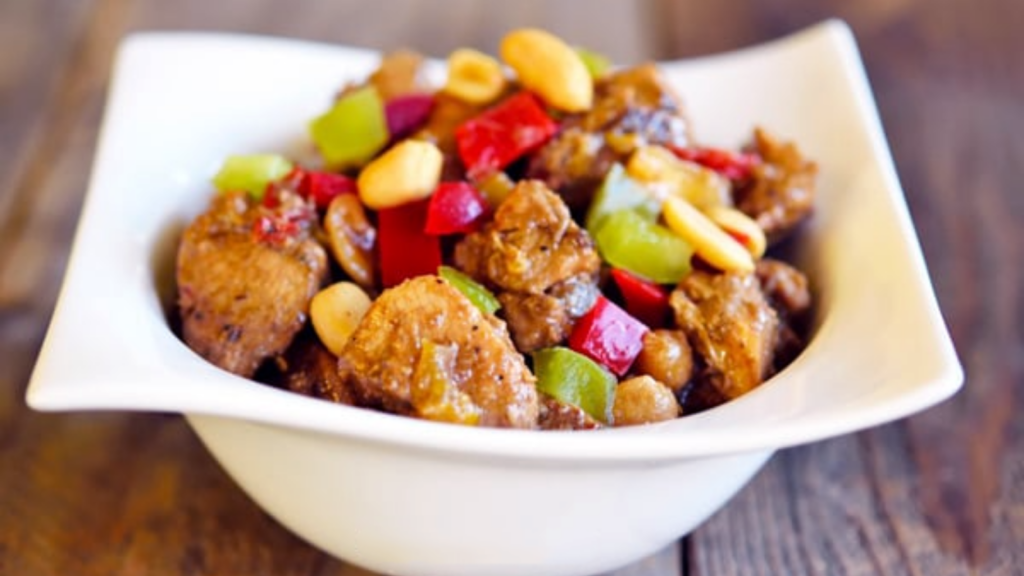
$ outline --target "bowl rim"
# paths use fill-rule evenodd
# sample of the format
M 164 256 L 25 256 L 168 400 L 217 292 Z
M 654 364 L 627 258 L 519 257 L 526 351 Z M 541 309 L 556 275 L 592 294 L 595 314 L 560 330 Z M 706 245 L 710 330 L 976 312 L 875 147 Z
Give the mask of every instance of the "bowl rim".
M 963 373 L 937 304 L 853 34 L 844 22 L 832 19 L 777 40 L 724 53 L 666 63 L 662 66 L 707 66 L 787 50 L 829 49 L 840 61 L 850 90 L 856 99 L 858 120 L 870 143 L 873 164 L 881 173 L 887 207 L 893 211 L 922 321 L 921 332 L 935 362 L 914 372 L 915 385 L 895 396 L 845 410 L 799 415 L 790 420 L 723 426 L 719 423 L 759 398 L 767 385 L 713 410 L 663 424 L 587 432 L 569 432 L 470 428 L 425 421 L 332 403 L 261 385 L 225 372 L 199 359 L 182 342 L 168 352 L 188 368 L 184 372 L 159 371 L 150 376 L 157 383 L 144 388 L 133 383 L 140 375 L 129 370 L 74 374 L 60 367 L 60 357 L 76 346 L 75 311 L 86 304 L 76 302 L 75 288 L 86 274 L 84 256 L 97 241 L 93 216 L 102 209 L 97 199 L 100 175 L 112 169 L 108 140 L 117 129 L 111 125 L 123 97 L 118 75 L 125 60 L 134 53 L 192 42 L 210 42 L 275 49 L 327 51 L 365 60 L 378 57 L 375 51 L 320 44 L 315 42 L 237 34 L 194 32 L 146 32 L 130 34 L 122 43 L 91 181 L 57 306 L 26 394 L 27 404 L 37 410 L 137 410 L 209 415 L 251 421 L 318 434 L 337 435 L 393 447 L 406 447 L 449 455 L 563 462 L 639 462 L 730 454 L 803 444 L 889 422 L 934 405 L 955 393 L 963 383 Z M 210 402 L 198 395 L 190 397 L 177 387 L 184 378 L 220 381 L 245 410 L 230 402 Z M 820 333 L 834 330 L 836 315 L 828 314 L 804 353 L 768 383 L 790 379 L 821 339 Z M 150 278 L 150 293 L 143 296 L 145 311 L 140 322 L 150 321 L 161 312 L 156 286 Z M 103 265 L 92 258 L 87 264 Z

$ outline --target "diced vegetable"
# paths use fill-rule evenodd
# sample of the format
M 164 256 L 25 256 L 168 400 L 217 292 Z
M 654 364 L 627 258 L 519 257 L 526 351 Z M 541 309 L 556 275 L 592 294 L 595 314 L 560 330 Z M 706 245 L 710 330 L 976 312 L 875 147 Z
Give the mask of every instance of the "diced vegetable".
M 611 423 L 617 381 L 614 375 L 595 362 L 583 355 L 563 347 L 553 347 L 539 350 L 533 353 L 533 366 L 539 390 L 562 402 L 579 407 L 592 417 L 604 423 Z
M 441 345 L 425 339 L 421 344 L 420 356 L 416 364 L 410 395 L 412 404 L 420 416 L 429 420 L 448 422 L 466 425 L 477 425 L 480 419 L 481 411 L 467 394 L 459 389 L 451 379 L 458 350 L 455 345 Z
M 501 171 L 497 171 L 489 175 L 475 183 L 479 190 L 486 199 L 491 208 L 497 208 L 514 189 L 515 184 L 505 172 Z
M 427 201 L 417 201 L 378 211 L 378 243 L 380 258 L 381 281 L 385 288 L 394 286 L 409 278 L 435 273 L 441 264 L 440 238 L 424 233 L 427 211 Z
M 262 200 L 268 184 L 278 180 L 290 174 L 293 169 L 293 163 L 282 156 L 273 154 L 254 154 L 250 155 L 233 155 L 226 158 L 223 165 L 213 179 L 213 183 L 220 192 L 235 191 L 246 191 L 256 201 Z
M 576 47 L 576 51 L 586 67 L 589 74 L 595 80 L 603 77 L 611 66 L 609 59 L 600 53 L 581 47 Z
M 736 180 L 748 178 L 753 167 L 761 161 L 758 155 L 750 153 L 736 153 L 726 150 L 715 148 L 684 148 L 672 147 L 672 152 L 681 159 L 698 163 L 719 173 L 728 178 Z
M 376 90 L 369 86 L 345 95 L 337 100 L 329 111 L 314 119 L 309 126 L 311 136 L 323 156 L 326 163 L 332 170 L 363 165 L 376 155 L 389 141 L 388 126 L 383 102 Z
M 627 163 L 626 170 L 629 175 L 652 188 L 663 191 L 663 198 L 669 196 L 680 196 L 701 209 L 716 205 L 731 205 L 731 185 L 728 179 L 714 171 L 694 162 L 680 160 L 672 151 L 660 146 L 652 145 L 643 147 L 635 151 Z
M 385 108 L 385 114 L 388 131 L 392 139 L 396 140 L 407 136 L 423 125 L 427 120 L 434 106 L 434 96 L 427 94 L 413 94 L 395 98 L 387 102 Z
M 488 289 L 457 269 L 442 265 L 438 270 L 438 274 L 466 296 L 476 307 L 486 314 L 494 314 L 501 306 L 500 302 Z
M 254 240 L 272 246 L 280 246 L 285 244 L 289 240 L 296 237 L 300 229 L 298 222 L 281 215 L 261 215 L 252 222 L 251 233 Z
M 483 196 L 472 186 L 465 182 L 441 182 L 430 198 L 425 230 L 428 234 L 441 235 L 472 232 L 478 228 L 482 218 L 489 210 L 487 202 Z
M 455 136 L 459 155 L 471 178 L 481 178 L 502 169 L 523 155 L 538 148 L 554 135 L 559 125 L 545 112 L 537 97 L 524 90 L 462 124 L 456 129 Z
M 346 193 L 355 193 L 357 189 L 355 180 L 344 175 L 326 172 L 306 171 L 302 176 L 299 186 L 299 193 L 305 197 L 312 199 L 318 209 L 325 210 L 336 196 Z
M 596 193 L 587 213 L 585 221 L 585 227 L 592 235 L 596 233 L 607 217 L 614 212 L 624 209 L 634 209 L 639 214 L 652 221 L 658 218 L 661 208 L 661 201 L 657 198 L 641 184 L 629 176 L 621 164 L 616 163 L 609 170 L 602 184 Z
M 643 337 L 649 330 L 645 325 L 603 296 L 599 296 L 591 310 L 577 321 L 569 338 L 568 342 L 571 349 L 585 355 L 621 376 L 626 373 L 643 347 Z
M 624 299 L 627 312 L 643 322 L 649 327 L 658 328 L 664 325 L 669 309 L 669 296 L 667 290 L 660 285 L 638 277 L 622 269 L 613 268 L 610 273 Z
M 615 212 L 608 217 L 594 236 L 595 241 L 603 259 L 613 266 L 621 268 L 660 284 L 675 284 L 690 272 L 690 259 L 694 250 L 688 243 L 670 230 L 646 219 L 633 210 L 626 209 Z

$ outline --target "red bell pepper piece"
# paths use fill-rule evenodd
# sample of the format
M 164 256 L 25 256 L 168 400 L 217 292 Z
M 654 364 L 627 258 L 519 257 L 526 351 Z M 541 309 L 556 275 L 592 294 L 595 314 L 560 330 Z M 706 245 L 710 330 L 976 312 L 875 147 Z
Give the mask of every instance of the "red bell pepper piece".
M 472 232 L 477 229 L 488 210 L 488 204 L 485 198 L 472 186 L 465 182 L 441 182 L 430 198 L 425 228 L 426 233 L 434 235 L 440 235 Z
M 441 264 L 442 258 L 439 237 L 429 235 L 424 232 L 427 215 L 427 199 L 378 211 L 378 244 L 380 259 L 381 281 L 385 288 L 394 286 L 411 277 L 435 273 Z
M 355 180 L 340 174 L 325 172 L 307 171 L 304 175 L 299 186 L 299 194 L 314 201 L 317 208 L 321 210 L 326 210 L 333 198 L 343 193 L 355 193 L 357 189 Z
M 455 136 L 459 155 L 471 178 L 477 179 L 504 168 L 520 157 L 540 147 L 558 131 L 558 125 L 545 111 L 538 98 L 530 92 L 523 91 L 503 101 L 496 106 L 485 111 L 480 115 L 465 122 L 456 129 Z
M 603 365 L 620 377 L 626 373 L 643 347 L 643 337 L 649 330 L 646 326 L 603 296 L 599 296 L 594 306 L 582 317 L 578 320 L 571 333 L 568 342 L 571 349 L 586 356 Z
M 388 129 L 392 141 L 405 137 L 424 124 L 427 120 L 434 106 L 434 96 L 427 94 L 414 94 L 394 98 L 388 101 L 385 106 L 385 116 Z
M 681 159 L 698 163 L 719 173 L 728 178 L 735 180 L 745 179 L 749 176 L 752 168 L 761 161 L 759 156 L 751 153 L 736 153 L 726 150 L 715 148 L 693 147 L 689 148 L 673 147 L 672 152 Z
M 660 285 L 632 274 L 625 270 L 613 267 L 611 274 L 624 300 L 627 312 L 653 329 L 659 328 L 663 326 L 669 310 L 669 296 L 667 290 Z

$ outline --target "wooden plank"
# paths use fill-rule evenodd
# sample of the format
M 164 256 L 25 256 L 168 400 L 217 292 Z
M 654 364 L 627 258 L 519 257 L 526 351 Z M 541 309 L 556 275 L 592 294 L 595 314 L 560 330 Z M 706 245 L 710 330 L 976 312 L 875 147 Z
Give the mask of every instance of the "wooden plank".
M 1024 278 L 1017 263 L 1024 261 L 1024 207 L 1019 190 L 1024 105 L 1018 95 L 1024 93 L 1024 73 L 1014 59 L 1024 48 L 1016 29 L 1024 19 L 1021 3 L 914 2 L 847 4 L 793 0 L 771 7 L 771 16 L 739 0 L 716 3 L 717 10 L 751 18 L 725 36 L 755 42 L 795 29 L 832 10 L 847 18 L 858 37 L 939 300 L 968 375 L 967 388 L 951 401 L 909 420 L 857 435 L 783 452 L 735 501 L 692 536 L 689 545 L 691 575 L 828 574 L 990 575 L 1024 573 L 1024 496 L 1021 464 L 1024 460 L 1024 426 L 1016 414 L 1024 405 L 1015 388 L 1024 380 Z M 669 43 L 670 49 L 700 52 L 718 48 L 714 40 L 685 37 Z
M 0 56 L 0 81 L 13 88 L 12 106 L 0 109 L 5 193 L 0 199 L 6 219 L 0 240 L 0 412 L 0 566 L 1 574 L 254 574 L 367 576 L 371 573 L 333 559 L 296 538 L 261 511 L 224 474 L 179 417 L 123 414 L 36 414 L 26 409 L 21 398 L 56 295 L 85 187 L 116 42 L 125 31 L 158 28 L 202 28 L 293 36 L 388 49 L 405 43 L 439 56 L 464 43 L 491 49 L 507 26 L 543 21 L 573 41 L 595 47 L 622 59 L 635 59 L 650 50 L 632 4 L 610 0 L 598 2 L 607 21 L 620 23 L 623 33 L 613 37 L 600 36 L 578 22 L 569 2 L 500 4 L 497 16 L 474 1 L 451 2 L 448 13 L 413 1 L 373 4 L 361 2 L 305 2 L 293 9 L 273 1 L 241 2 L 100 0 L 92 4 L 53 0 L 36 3 L 17 0 L 0 6 L 0 30 L 13 48 Z M 678 548 L 672 547 L 616 574 L 673 574 L 679 571 Z M 29 67 L 18 59 L 33 51 L 43 53 L 42 66 Z

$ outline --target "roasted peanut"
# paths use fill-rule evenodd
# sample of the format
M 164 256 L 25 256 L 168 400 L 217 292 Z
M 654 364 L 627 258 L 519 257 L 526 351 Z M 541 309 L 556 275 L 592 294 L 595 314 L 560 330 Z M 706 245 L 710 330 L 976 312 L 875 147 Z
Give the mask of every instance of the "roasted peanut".
M 693 247 L 696 254 L 713 266 L 725 271 L 751 272 L 754 268 L 754 260 L 746 248 L 730 236 L 696 208 L 684 199 L 672 196 L 666 199 L 663 204 L 663 216 L 670 229 L 677 233 Z
M 448 60 L 448 77 L 443 91 L 466 102 L 476 105 L 483 105 L 494 101 L 503 91 L 506 85 L 506 79 L 500 63 L 489 55 L 470 49 L 458 49 L 450 54 Z
M 634 368 L 638 373 L 648 375 L 663 383 L 675 392 L 679 392 L 691 379 L 693 371 L 693 353 L 685 334 L 679 330 L 658 329 L 647 333 L 643 339 L 643 347 L 635 362 Z
M 354 194 L 341 194 L 332 200 L 325 214 L 323 224 L 326 233 L 330 250 L 335 259 L 348 276 L 356 283 L 365 288 L 373 288 L 375 268 L 373 253 L 376 241 L 376 231 L 369 221 L 358 197 Z
M 652 423 L 674 419 L 680 415 L 680 407 L 671 389 L 662 383 L 649 376 L 645 375 L 627 379 L 617 385 L 613 407 L 614 426 L 625 426 Z
M 568 112 L 581 112 L 591 108 L 593 100 L 593 81 L 584 63 L 577 52 L 554 35 L 539 29 L 520 29 L 511 32 L 504 37 L 500 45 L 500 57 L 514 70 L 523 86 L 535 92 L 552 107 Z
M 739 210 L 723 206 L 714 206 L 706 209 L 705 213 L 709 219 L 746 247 L 754 259 L 758 259 L 765 254 L 767 243 L 765 234 L 761 227 L 751 218 Z
M 349 282 L 339 282 L 323 289 L 314 296 L 310 304 L 310 317 L 315 331 L 322 342 L 335 356 L 340 355 L 346 344 L 372 303 L 368 295 L 356 284 Z
M 678 195 L 701 209 L 731 203 L 729 181 L 719 174 L 696 163 L 682 160 L 677 157 L 669 150 L 661 146 L 651 145 L 637 149 L 630 157 L 626 169 L 628 174 L 634 178 L 651 186 L 665 195 Z
M 360 174 L 357 182 L 360 198 L 366 206 L 375 209 L 389 208 L 430 196 L 439 183 L 443 164 L 443 155 L 435 144 L 419 140 L 405 140 L 393 147 L 366 166 Z

